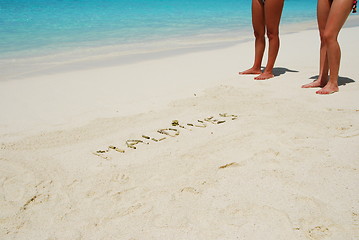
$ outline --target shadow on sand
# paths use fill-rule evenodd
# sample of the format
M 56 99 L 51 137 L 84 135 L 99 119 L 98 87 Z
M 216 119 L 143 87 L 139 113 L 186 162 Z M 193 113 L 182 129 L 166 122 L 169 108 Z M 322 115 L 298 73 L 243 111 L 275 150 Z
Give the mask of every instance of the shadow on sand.
M 355 82 L 356 81 L 352 79 L 347 77 L 343 77 L 339 76 L 338 81 L 338 86 L 345 86 L 347 84 Z M 310 79 L 316 80 L 319 76 L 320 75 L 316 75 L 309 78 Z
M 296 70 L 293 70 L 281 67 L 276 67 L 274 68 L 273 69 L 273 73 L 275 77 L 282 75 L 288 72 L 300 72 Z

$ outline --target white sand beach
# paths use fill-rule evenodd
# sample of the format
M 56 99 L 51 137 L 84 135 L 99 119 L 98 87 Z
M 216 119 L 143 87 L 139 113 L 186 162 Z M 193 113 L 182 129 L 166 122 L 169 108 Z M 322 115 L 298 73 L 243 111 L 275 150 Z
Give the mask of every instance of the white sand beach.
M 301 85 L 310 82 L 319 72 L 319 37 L 316 29 L 281 35 L 281 48 L 276 65 L 274 78 L 266 81 L 254 81 L 252 76 L 241 76 L 237 73 L 251 66 L 253 55 L 253 41 L 225 48 L 189 53 L 122 65 L 50 74 L 0 82 L 1 109 L 0 126 L 0 239 L 124 239 L 128 240 L 153 239 L 219 240 L 224 239 L 259 240 L 350 240 L 359 239 L 359 84 L 358 57 L 359 27 L 343 28 L 340 37 L 342 52 L 339 92 L 326 96 L 314 94 L 317 89 L 301 89 Z M 169 128 L 177 130 L 166 130 L 171 136 L 160 134 L 156 130 Z M 131 148 L 126 146 L 126 140 L 141 140 L 145 143 L 128 142 Z M 172 126 L 173 119 L 186 128 Z M 158 140 L 167 137 L 161 141 L 147 140 L 142 135 Z M 117 151 L 108 147 L 113 146 L 126 152 Z

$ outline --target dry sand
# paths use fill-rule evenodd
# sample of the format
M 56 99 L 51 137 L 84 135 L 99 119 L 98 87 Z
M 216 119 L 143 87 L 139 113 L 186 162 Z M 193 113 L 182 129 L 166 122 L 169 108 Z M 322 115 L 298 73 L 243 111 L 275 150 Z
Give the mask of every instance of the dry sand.
M 253 53 L 253 43 L 249 42 L 226 48 L 186 54 L 113 67 L 78 71 L 0 82 L 1 109 L 0 126 L 0 239 L 124 239 L 128 240 L 153 239 L 182 239 L 301 240 L 354 240 L 359 238 L 359 77 L 356 45 L 359 41 L 359 27 L 343 29 L 340 38 L 342 53 L 340 92 L 327 96 L 315 95 L 316 89 L 300 89 L 301 85 L 310 81 L 317 73 L 318 66 L 319 42 L 317 31 L 311 30 L 282 36 L 282 44 L 275 71 L 276 77 L 267 81 L 254 81 L 252 76 L 239 76 L 238 72 L 251 65 Z M 190 127 L 187 123 L 201 125 L 199 121 L 211 116 L 225 122 L 217 124 L 207 122 L 206 127 Z M 180 134 L 172 137 L 156 133 L 161 128 L 177 128 Z M 137 149 L 126 148 L 126 142 L 139 139 L 150 144 L 136 144 Z M 168 137 L 160 142 L 144 139 L 142 135 L 158 138 Z M 220 112 L 237 115 L 237 119 L 219 116 Z M 178 120 L 186 129 L 171 125 L 173 120 Z M 110 144 L 126 151 L 121 153 L 109 148 Z M 99 150 L 106 151 L 98 156 L 93 153 Z

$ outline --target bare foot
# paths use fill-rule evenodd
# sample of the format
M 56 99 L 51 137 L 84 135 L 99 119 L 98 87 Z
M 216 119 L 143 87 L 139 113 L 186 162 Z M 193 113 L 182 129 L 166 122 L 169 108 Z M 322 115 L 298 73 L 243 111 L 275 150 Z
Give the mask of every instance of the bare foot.
M 275 76 L 271 73 L 263 72 L 265 73 L 263 73 L 253 79 L 257 80 L 264 80 L 269 79 L 274 77 Z
M 327 80 L 322 80 L 318 78 L 318 79 L 310 83 L 303 85 L 302 84 L 302 88 L 311 88 L 322 87 L 322 88 L 327 84 Z
M 336 84 L 332 84 L 328 83 L 326 86 L 321 89 L 315 92 L 318 94 L 324 95 L 329 94 L 331 94 L 339 91 L 339 89 L 337 85 Z
M 256 68 L 253 67 L 249 69 L 242 72 L 239 72 L 240 75 L 253 74 L 260 74 L 262 73 L 260 68 L 258 68 L 260 69 Z

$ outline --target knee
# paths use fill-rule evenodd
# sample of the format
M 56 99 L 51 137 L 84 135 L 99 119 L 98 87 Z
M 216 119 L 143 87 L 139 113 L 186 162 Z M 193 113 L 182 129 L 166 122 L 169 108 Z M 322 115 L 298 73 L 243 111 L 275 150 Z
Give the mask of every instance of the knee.
M 254 35 L 256 39 L 263 39 L 264 41 L 264 34 L 265 36 L 264 32 L 260 31 L 254 31 Z
M 334 34 L 330 32 L 323 32 L 325 33 L 321 34 L 321 39 L 322 43 L 329 44 L 337 41 L 337 35 Z
M 320 29 L 319 31 L 320 35 L 320 39 L 321 43 L 325 43 L 325 30 L 324 29 Z
M 320 40 L 322 44 L 323 44 L 327 43 L 325 41 L 324 33 L 320 33 Z
M 279 32 L 275 31 L 267 31 L 267 36 L 269 40 L 278 39 L 279 39 Z

